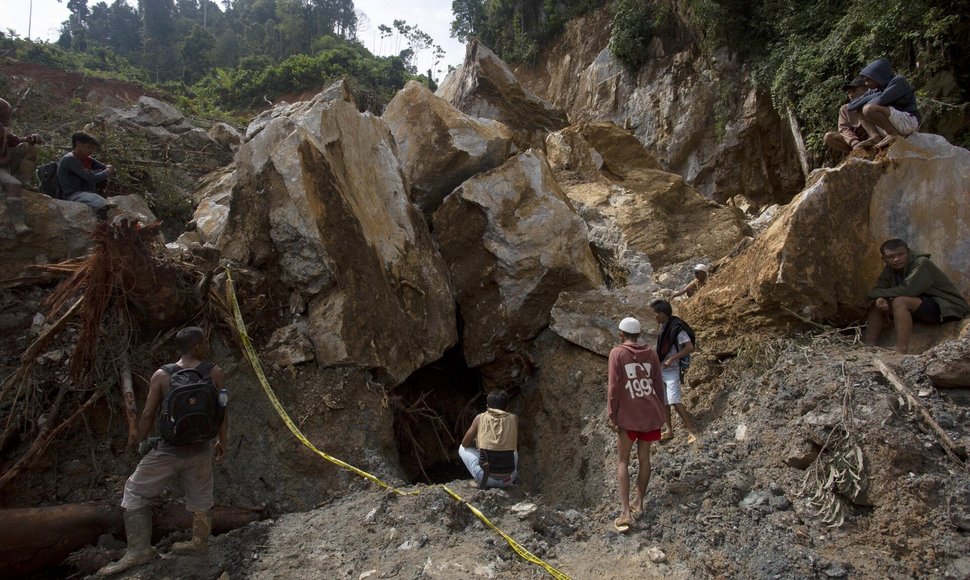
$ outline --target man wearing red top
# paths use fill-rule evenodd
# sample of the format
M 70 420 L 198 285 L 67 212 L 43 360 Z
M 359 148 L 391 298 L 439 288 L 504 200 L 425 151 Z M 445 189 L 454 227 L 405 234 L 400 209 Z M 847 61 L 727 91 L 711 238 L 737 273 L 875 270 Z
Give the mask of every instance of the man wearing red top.
M 619 337 L 621 344 L 610 351 L 608 366 L 608 386 L 607 407 L 610 426 L 617 434 L 617 473 L 621 506 L 621 513 L 614 523 L 616 530 L 623 532 L 628 530 L 632 522 L 629 497 L 629 459 L 635 442 L 640 467 L 637 479 L 637 492 L 635 503 L 638 511 L 642 512 L 646 490 L 650 476 L 650 452 L 651 442 L 660 440 L 661 428 L 665 423 L 666 396 L 658 356 L 652 347 L 638 343 L 642 327 L 636 318 L 624 318 L 619 325 Z

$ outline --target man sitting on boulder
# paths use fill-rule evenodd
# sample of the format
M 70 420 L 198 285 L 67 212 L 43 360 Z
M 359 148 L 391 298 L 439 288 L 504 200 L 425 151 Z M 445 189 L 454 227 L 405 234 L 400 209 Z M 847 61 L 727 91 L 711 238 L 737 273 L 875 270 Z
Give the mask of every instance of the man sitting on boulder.
M 12 115 L 12 108 L 7 100 L 0 98 L 0 191 L 4 196 L 6 211 L 14 231 L 19 234 L 28 231 L 25 219 L 22 195 L 23 185 L 30 182 L 36 163 L 36 145 L 44 142 L 39 135 L 33 134 L 23 137 L 19 137 L 8 130 Z
M 843 153 L 848 153 L 858 144 L 868 139 L 869 135 L 863 127 L 861 111 L 850 111 L 847 103 L 841 106 L 839 110 L 838 132 L 827 132 L 824 136 L 824 144 L 830 148 Z M 843 87 L 850 102 L 864 95 L 867 91 L 865 80 L 862 76 L 858 76 Z
M 469 472 L 482 488 L 511 486 L 517 480 L 517 465 L 518 461 L 517 444 L 518 419 L 516 415 L 506 411 L 510 400 L 505 390 L 497 390 L 489 393 L 486 400 L 487 408 L 485 412 L 478 415 L 474 418 L 459 447 L 459 455 Z
M 957 288 L 941 270 L 929 260 L 929 254 L 910 250 L 904 240 L 892 239 L 881 244 L 880 251 L 885 266 L 877 281 L 875 288 L 868 293 L 868 298 L 872 300 L 868 313 L 865 345 L 875 345 L 885 325 L 885 319 L 887 315 L 894 321 L 896 332 L 895 350 L 903 354 L 907 351 L 914 322 L 935 325 L 959 320 L 970 314 L 970 306 Z
M 897 136 L 905 137 L 917 131 L 921 118 L 918 109 L 914 90 L 905 77 L 893 73 L 890 62 L 886 59 L 882 58 L 874 61 L 861 70 L 861 75 L 870 91 L 850 102 L 847 108 L 849 112 L 861 111 L 863 126 L 871 137 L 855 145 L 854 149 L 867 149 L 874 146 L 878 148 L 890 145 Z
M 116 172 L 112 166 L 101 163 L 92 157 L 93 153 L 98 149 L 99 143 L 91 136 L 81 132 L 73 134 L 71 140 L 73 150 L 63 156 L 58 164 L 57 176 L 62 198 L 67 200 L 86 204 L 95 211 L 99 219 L 107 219 L 107 210 L 114 205 L 95 192 L 96 186 L 105 181 Z

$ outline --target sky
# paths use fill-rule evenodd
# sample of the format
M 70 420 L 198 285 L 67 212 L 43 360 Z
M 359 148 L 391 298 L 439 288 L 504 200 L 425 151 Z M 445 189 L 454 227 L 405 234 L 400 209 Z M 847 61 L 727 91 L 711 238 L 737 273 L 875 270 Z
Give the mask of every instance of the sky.
M 442 67 L 443 73 L 447 71 L 447 65 L 458 66 L 464 58 L 464 45 L 449 36 L 452 17 L 451 0 L 421 0 L 408 2 L 381 0 L 355 0 L 355 7 L 366 14 L 370 22 L 359 34 L 361 42 L 374 53 L 384 57 L 393 51 L 391 40 L 385 39 L 382 44 L 377 28 L 381 24 L 391 26 L 394 19 L 402 19 L 428 33 L 446 52 Z M 31 38 L 38 40 L 56 40 L 61 22 L 68 18 L 67 1 L 61 2 L 54 0 L 0 0 L 0 30 L 12 29 L 23 37 L 27 37 L 29 24 Z M 431 65 L 432 54 L 428 51 L 419 56 L 417 64 L 419 72 L 425 72 Z M 31 2 L 33 6 L 32 18 L 29 17 Z M 89 4 L 94 4 L 98 0 L 89 0 Z

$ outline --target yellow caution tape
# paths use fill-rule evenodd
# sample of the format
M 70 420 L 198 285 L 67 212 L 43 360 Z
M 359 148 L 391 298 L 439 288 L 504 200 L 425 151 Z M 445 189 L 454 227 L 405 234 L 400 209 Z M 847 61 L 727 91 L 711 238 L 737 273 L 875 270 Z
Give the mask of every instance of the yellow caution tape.
M 369 480 L 377 485 L 400 495 L 418 495 L 420 490 L 405 492 L 360 469 L 332 456 L 320 450 L 310 442 L 288 415 L 272 389 L 259 361 L 257 354 L 248 335 L 234 289 L 231 273 L 227 267 L 226 272 L 227 277 L 226 292 L 238 335 L 243 346 L 245 355 L 257 376 L 265 393 L 280 417 L 291 431 L 305 446 L 324 459 Z M 541 567 L 557 580 L 572 580 L 569 576 L 555 568 L 533 554 L 496 526 L 478 509 L 445 485 L 438 485 L 456 501 L 463 504 L 488 527 L 498 533 L 520 557 L 529 562 Z
M 500 535 L 520 557 L 527 561 L 543 568 L 552 576 L 558 580 L 572 580 L 569 576 L 548 564 L 533 554 L 496 526 L 478 509 L 465 500 L 447 486 L 442 484 L 440 487 L 457 501 L 463 504 L 486 525 Z
M 294 435 L 307 447 L 315 453 L 330 462 L 369 480 L 382 487 L 400 495 L 417 495 L 418 491 L 405 492 L 383 481 L 375 476 L 330 455 L 317 448 L 301 431 L 288 415 L 272 389 L 264 373 L 256 352 L 248 335 L 237 300 L 230 272 L 226 269 L 227 278 L 226 291 L 228 301 L 231 307 L 237 332 L 243 345 L 245 355 L 257 376 L 267 396 L 280 417 Z

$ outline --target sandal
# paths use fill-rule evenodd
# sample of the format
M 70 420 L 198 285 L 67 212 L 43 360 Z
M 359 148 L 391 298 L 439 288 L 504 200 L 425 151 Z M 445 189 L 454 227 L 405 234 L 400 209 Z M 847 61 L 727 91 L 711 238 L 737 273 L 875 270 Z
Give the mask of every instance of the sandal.
M 614 522 L 614 527 L 617 532 L 621 533 L 625 533 L 629 530 L 631 526 L 630 522 L 622 522 L 618 517 Z

